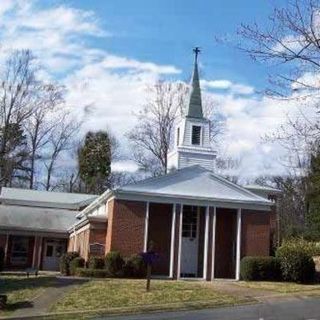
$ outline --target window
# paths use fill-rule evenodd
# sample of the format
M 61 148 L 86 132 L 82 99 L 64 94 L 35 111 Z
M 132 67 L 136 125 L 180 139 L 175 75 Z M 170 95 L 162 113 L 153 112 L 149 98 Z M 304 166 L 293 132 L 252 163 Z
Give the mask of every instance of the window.
M 193 206 L 184 207 L 183 217 L 182 230 L 182 237 L 185 237 L 191 239 L 195 239 L 197 236 L 197 222 L 198 216 L 197 211 L 197 207 Z
M 180 128 L 177 128 L 177 137 L 176 141 L 177 145 L 179 145 L 180 139 Z
M 11 256 L 10 260 L 13 265 L 23 265 L 27 264 L 28 258 L 28 256 L 29 238 L 27 237 L 13 236 L 12 241 L 12 249 Z
M 192 126 L 192 145 L 200 145 L 201 137 L 201 126 Z

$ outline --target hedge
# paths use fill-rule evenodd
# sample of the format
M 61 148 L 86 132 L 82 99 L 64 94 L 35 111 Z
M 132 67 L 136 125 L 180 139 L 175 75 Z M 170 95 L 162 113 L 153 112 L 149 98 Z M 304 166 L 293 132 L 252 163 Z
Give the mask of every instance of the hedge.
M 119 276 L 123 272 L 124 260 L 119 252 L 115 251 L 109 251 L 111 252 L 107 253 L 105 260 L 105 265 L 106 269 L 109 273 L 110 274 L 114 276 Z
M 66 275 L 70 275 L 70 264 L 72 260 L 80 256 L 78 252 L 68 252 L 64 254 L 63 254 L 60 259 L 60 270 L 61 274 Z
M 274 257 L 262 256 L 249 256 L 245 257 L 241 260 L 240 269 L 240 274 L 242 279 L 246 281 L 260 281 L 267 280 L 272 281 L 281 279 L 281 275 L 280 264 L 279 259 Z
M 146 267 L 142 257 L 139 255 L 132 255 L 132 256 L 126 259 L 125 258 L 125 263 L 123 267 L 123 272 L 125 277 L 140 278 L 145 277 L 146 275 Z
M 103 257 L 94 256 L 90 256 L 92 257 L 89 257 L 88 266 L 89 269 L 104 269 L 105 267 L 105 261 Z
M 315 264 L 310 254 L 302 249 L 304 248 L 299 248 L 289 245 L 283 244 L 276 252 L 276 256 L 279 260 L 283 279 L 286 281 L 291 281 L 301 283 L 309 283 L 314 281 L 315 277 Z
M 71 259 L 70 266 L 70 273 L 71 275 L 75 275 L 77 267 L 78 268 L 83 268 L 85 265 L 85 260 L 81 257 L 77 257 L 72 260 Z
M 81 268 L 77 268 L 75 271 L 75 275 L 81 277 L 85 277 L 100 278 L 104 278 L 111 277 L 110 273 L 105 269 L 97 269 Z

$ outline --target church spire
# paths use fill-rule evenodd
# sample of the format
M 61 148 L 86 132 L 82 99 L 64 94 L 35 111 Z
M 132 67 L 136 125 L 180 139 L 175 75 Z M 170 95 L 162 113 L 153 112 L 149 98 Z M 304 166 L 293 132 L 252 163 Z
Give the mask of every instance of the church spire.
M 193 75 L 192 79 L 190 97 L 189 103 L 187 111 L 187 117 L 199 118 L 203 118 L 203 117 L 201 94 L 199 77 L 198 66 L 198 55 L 200 52 L 200 48 L 196 46 L 193 50 L 194 54 L 195 54 L 194 67 Z

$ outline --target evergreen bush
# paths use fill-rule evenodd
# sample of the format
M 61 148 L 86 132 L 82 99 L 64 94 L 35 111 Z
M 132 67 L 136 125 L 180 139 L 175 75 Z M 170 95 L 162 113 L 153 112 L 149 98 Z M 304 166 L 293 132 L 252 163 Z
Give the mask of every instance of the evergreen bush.
M 91 269 L 104 269 L 105 267 L 105 260 L 101 257 L 95 256 L 91 256 L 89 259 L 88 264 L 88 268 Z
M 105 260 L 105 267 L 108 272 L 112 275 L 114 276 L 118 276 L 122 274 L 124 264 L 124 260 L 119 252 L 115 251 L 109 251 L 111 252 L 107 253 Z
M 240 269 L 240 274 L 242 279 L 246 281 L 261 281 L 265 280 L 271 281 L 280 280 L 281 276 L 280 263 L 278 258 L 265 256 L 249 256 L 245 257 L 241 260 Z

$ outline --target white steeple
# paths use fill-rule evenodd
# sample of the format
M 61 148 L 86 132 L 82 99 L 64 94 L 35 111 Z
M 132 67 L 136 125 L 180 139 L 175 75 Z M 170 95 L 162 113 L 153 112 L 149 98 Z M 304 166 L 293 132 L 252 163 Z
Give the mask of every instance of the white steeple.
M 203 115 L 201 95 L 198 67 L 198 55 L 200 51 L 197 46 L 194 50 L 195 55 L 194 68 L 191 85 L 190 93 L 190 97 L 187 109 L 186 115 L 178 121 L 175 130 L 175 136 L 173 149 L 168 153 L 168 167 L 169 171 L 183 168 L 194 165 L 199 165 L 209 170 L 214 170 L 216 153 L 212 148 L 210 142 L 210 120 L 206 119 Z

